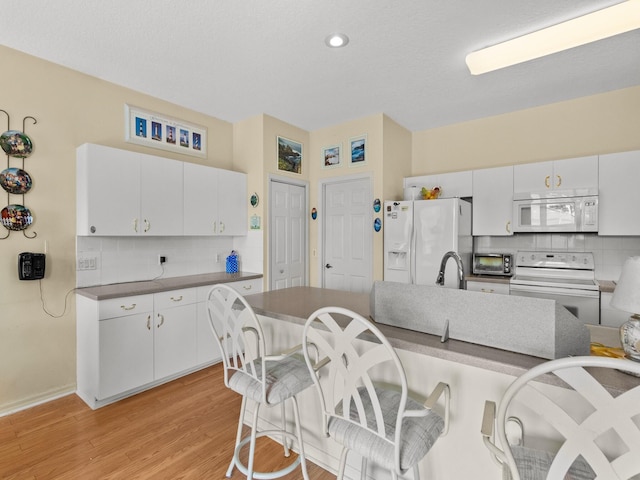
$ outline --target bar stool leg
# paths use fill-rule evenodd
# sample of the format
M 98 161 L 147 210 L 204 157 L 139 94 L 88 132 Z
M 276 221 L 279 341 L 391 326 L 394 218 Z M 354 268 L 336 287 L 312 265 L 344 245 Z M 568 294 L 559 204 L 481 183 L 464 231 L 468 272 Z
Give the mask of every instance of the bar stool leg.
M 294 395 L 291 399 L 293 404 L 294 416 L 296 427 L 296 432 L 298 443 L 299 450 L 300 464 L 304 480 L 309 480 L 306 464 L 306 459 L 304 451 L 304 446 L 302 438 L 302 432 L 299 412 L 297 399 Z
M 361 480 L 366 480 L 367 462 L 367 458 L 363 456 L 362 458 L 361 465 L 361 470 L 360 477 L 361 475 Z
M 281 405 L 281 412 L 282 428 L 283 432 L 282 441 L 284 448 L 284 456 L 288 458 L 290 456 L 290 452 L 288 443 L 288 439 L 285 433 L 284 435 L 284 432 L 286 432 L 286 420 L 285 403 L 287 402 L 282 402 Z
M 259 407 L 261 405 L 256 404 L 254 412 L 252 425 L 251 428 L 251 434 L 249 454 L 248 465 L 247 480 L 253 480 L 253 474 L 254 458 L 256 442 L 257 427 Z M 239 458 L 235 459 L 238 463 L 240 462 Z M 236 451 L 236 455 L 240 454 Z
M 344 478 L 345 469 L 348 450 L 346 447 L 343 447 L 340 460 L 339 468 L 337 476 L 337 480 L 343 480 Z
M 235 452 L 242 439 L 242 432 L 244 421 L 244 417 L 246 409 L 246 397 L 242 396 L 241 406 L 238 423 L 238 427 L 237 431 L 236 440 L 234 448 L 234 454 L 232 457 L 230 464 L 226 473 L 226 478 L 231 478 L 235 464 Z

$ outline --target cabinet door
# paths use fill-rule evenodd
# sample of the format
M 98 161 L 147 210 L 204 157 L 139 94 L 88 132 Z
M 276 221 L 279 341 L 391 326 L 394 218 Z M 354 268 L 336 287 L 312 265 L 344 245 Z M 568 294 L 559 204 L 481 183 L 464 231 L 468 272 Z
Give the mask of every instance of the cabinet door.
M 183 235 L 183 166 L 182 162 L 161 157 L 146 155 L 140 155 L 140 224 L 138 228 L 138 234 L 160 236 Z
M 154 295 L 154 307 L 155 311 L 154 324 L 155 331 L 154 336 L 155 379 L 161 379 L 194 367 L 197 363 L 197 350 L 196 289 L 186 289 L 178 291 L 165 292 Z
M 521 164 L 513 166 L 513 189 L 514 193 L 524 193 L 540 191 L 551 189 L 553 184 L 553 162 L 537 162 L 539 163 Z
M 247 235 L 247 229 L 248 217 L 247 181 L 246 174 L 227 170 L 218 170 L 218 234 L 223 235 Z
M 148 312 L 128 316 L 99 320 L 99 373 L 99 388 L 98 399 L 104 399 L 151 382 L 154 378 L 153 349 L 153 335 L 152 312 Z
M 474 170 L 473 173 L 473 236 L 507 236 L 511 235 L 513 185 L 514 179 L 512 166 Z
M 598 156 L 589 156 L 548 162 L 514 165 L 514 193 L 540 192 L 548 190 L 583 189 L 598 189 Z
M 140 193 L 140 170 L 139 157 L 136 153 L 93 144 L 85 144 L 77 148 L 77 178 L 76 182 L 77 194 L 77 235 L 135 235 L 139 217 Z
M 640 151 L 632 151 L 603 155 L 599 159 L 599 235 L 640 235 L 640 211 L 637 207 L 640 203 L 640 191 L 637 182 L 640 177 Z
M 439 187 L 440 185 L 442 191 L 441 198 L 459 198 L 472 196 L 472 171 L 466 171 L 447 173 L 438 175 Z
M 184 201 L 183 214 L 185 235 L 213 235 L 217 233 L 218 210 L 218 169 L 191 163 L 184 163 Z
M 559 190 L 566 189 L 598 189 L 598 156 L 590 156 L 556 161 L 553 162 L 553 178 L 552 187 Z

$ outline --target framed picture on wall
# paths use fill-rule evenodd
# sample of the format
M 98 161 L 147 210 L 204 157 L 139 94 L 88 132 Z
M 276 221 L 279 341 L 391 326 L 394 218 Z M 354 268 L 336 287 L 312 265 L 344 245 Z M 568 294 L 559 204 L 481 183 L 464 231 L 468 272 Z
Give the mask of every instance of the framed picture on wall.
M 207 158 L 207 131 L 206 127 L 130 105 L 125 104 L 125 141 L 145 146 L 188 155 Z
M 278 136 L 277 138 L 278 160 L 278 170 L 288 172 L 299 174 L 302 174 L 303 150 L 302 144 L 293 140 Z
M 350 138 L 349 142 L 350 154 L 350 166 L 361 166 L 367 164 L 367 135 L 366 134 Z
M 322 168 L 334 168 L 342 166 L 341 145 L 330 145 L 322 148 Z

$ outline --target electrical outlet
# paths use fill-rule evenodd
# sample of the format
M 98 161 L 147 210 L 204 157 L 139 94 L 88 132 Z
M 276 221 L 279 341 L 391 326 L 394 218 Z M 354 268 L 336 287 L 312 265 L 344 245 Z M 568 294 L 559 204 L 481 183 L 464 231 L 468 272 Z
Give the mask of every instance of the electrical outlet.
M 167 261 L 167 257 L 162 255 L 159 255 L 158 259 L 158 263 L 161 265 L 165 263 Z
M 84 255 L 77 258 L 77 271 L 92 270 L 97 270 L 97 256 L 88 256 Z

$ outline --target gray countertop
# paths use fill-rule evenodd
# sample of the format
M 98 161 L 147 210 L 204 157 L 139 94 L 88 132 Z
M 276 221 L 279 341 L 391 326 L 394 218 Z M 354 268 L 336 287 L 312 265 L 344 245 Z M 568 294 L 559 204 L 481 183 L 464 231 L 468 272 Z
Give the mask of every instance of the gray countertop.
M 247 272 L 241 272 L 233 274 L 229 274 L 222 272 L 176 277 L 160 278 L 154 280 L 122 283 L 81 288 L 76 289 L 76 293 L 93 300 L 103 300 L 137 295 L 150 294 L 166 291 L 210 285 L 222 283 L 227 283 L 262 278 L 262 274 Z
M 545 361 L 545 359 L 471 343 L 451 339 L 444 343 L 440 342 L 441 337 L 377 323 L 378 327 L 394 347 L 405 350 L 471 366 L 516 376 Z M 370 319 L 369 293 L 355 293 L 311 287 L 294 287 L 278 290 L 245 296 L 256 313 L 302 326 L 308 317 L 317 309 L 326 306 L 340 306 L 358 313 Z M 620 372 L 607 372 L 606 378 L 602 380 L 605 385 L 614 390 L 624 391 L 639 384 L 640 379 Z

